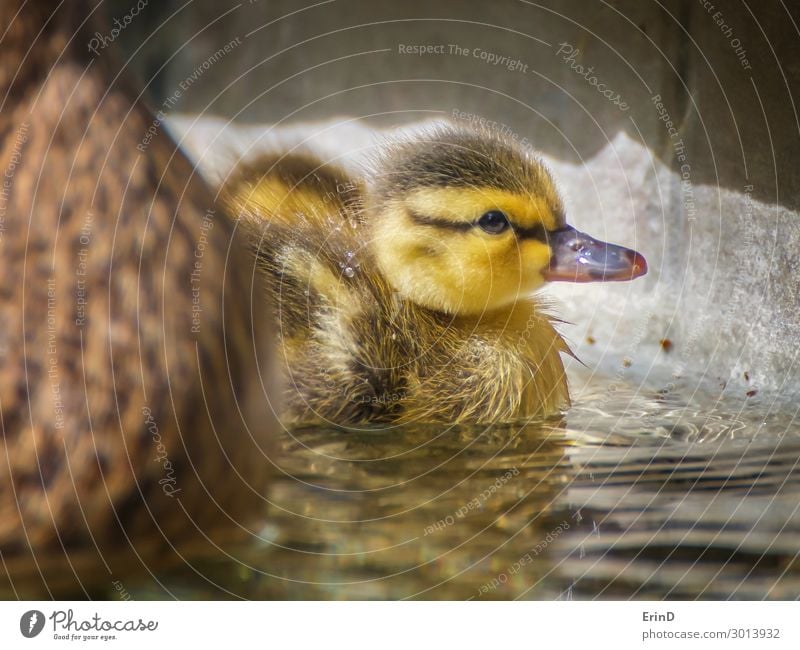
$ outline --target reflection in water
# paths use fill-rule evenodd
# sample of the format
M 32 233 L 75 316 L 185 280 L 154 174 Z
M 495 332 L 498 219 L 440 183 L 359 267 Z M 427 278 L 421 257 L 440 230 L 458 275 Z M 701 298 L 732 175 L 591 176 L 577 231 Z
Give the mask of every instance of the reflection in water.
M 276 464 L 284 475 L 273 484 L 261 542 L 229 564 L 202 567 L 202 577 L 187 571 L 164 580 L 168 592 L 181 597 L 227 597 L 293 599 L 412 598 L 480 599 L 543 598 L 797 598 L 800 593 L 800 497 L 800 440 L 791 413 L 774 412 L 751 400 L 706 398 L 615 386 L 594 378 L 575 395 L 575 405 L 563 418 L 529 425 L 483 428 L 407 427 L 389 430 L 349 431 L 309 427 L 284 434 Z M 143 587 L 138 596 L 166 594 Z
M 462 598 L 478 595 L 482 585 L 509 567 L 504 566 L 543 541 L 548 531 L 563 523 L 564 513 L 551 512 L 551 503 L 565 488 L 563 431 L 542 425 L 523 429 L 457 430 L 409 429 L 382 435 L 321 432 L 294 432 L 298 439 L 287 444 L 290 470 L 298 480 L 282 482 L 272 496 L 276 507 L 296 510 L 280 518 L 288 523 L 285 545 L 273 558 L 284 577 L 311 583 L 301 590 L 291 583 L 282 584 L 279 596 L 383 598 L 411 597 Z M 539 579 L 548 566 L 544 555 L 515 578 L 519 588 Z M 310 464 L 309 452 L 316 456 Z

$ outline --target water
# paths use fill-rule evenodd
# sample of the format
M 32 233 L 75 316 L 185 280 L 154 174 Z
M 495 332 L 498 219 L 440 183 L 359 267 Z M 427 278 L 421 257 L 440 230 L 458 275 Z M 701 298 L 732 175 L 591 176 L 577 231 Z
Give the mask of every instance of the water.
M 164 576 L 168 591 L 157 596 L 293 599 L 552 599 L 635 598 L 726 599 L 797 598 L 800 594 L 800 440 L 790 408 L 778 409 L 766 399 L 697 392 L 687 384 L 671 393 L 573 373 L 574 405 L 565 416 L 521 427 L 409 427 L 387 431 L 304 428 L 283 435 L 276 462 L 281 474 L 273 483 L 260 541 L 243 550 L 234 562 L 202 567 L 201 574 Z M 143 585 L 138 596 L 154 595 Z

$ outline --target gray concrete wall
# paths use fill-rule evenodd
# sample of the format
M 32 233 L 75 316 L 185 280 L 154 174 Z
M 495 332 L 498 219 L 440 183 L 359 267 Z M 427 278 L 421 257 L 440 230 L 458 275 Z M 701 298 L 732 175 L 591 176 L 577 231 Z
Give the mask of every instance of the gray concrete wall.
M 780 2 L 753 3 L 694 0 L 581 2 L 577 1 L 414 2 L 345 0 L 306 4 L 284 0 L 231 3 L 197 2 L 170 18 L 179 3 L 162 3 L 120 35 L 129 52 L 141 47 L 130 64 L 147 82 L 155 105 L 180 92 L 167 111 L 222 116 L 240 123 L 286 124 L 358 117 L 365 126 L 379 128 L 463 112 L 481 116 L 527 139 L 547 157 L 565 188 L 572 222 L 594 234 L 636 247 L 647 256 L 651 271 L 645 279 L 626 285 L 553 288 L 566 318 L 577 324 L 565 331 L 585 361 L 635 379 L 650 374 L 658 385 L 671 382 L 673 375 L 705 377 L 712 388 L 725 384 L 730 392 L 760 391 L 754 400 L 797 394 L 800 389 L 798 294 L 800 290 L 800 178 L 795 170 L 800 157 L 800 128 L 796 98 L 800 68 L 798 10 Z M 443 52 L 414 56 L 399 50 L 407 45 L 444 45 Z M 475 56 L 478 50 L 513 61 L 512 70 Z M 589 81 L 593 77 L 613 96 L 610 101 Z M 665 338 L 673 343 L 668 353 L 658 343 Z M 122 16 L 128 0 L 111 8 Z M 342 152 L 353 147 L 343 137 Z

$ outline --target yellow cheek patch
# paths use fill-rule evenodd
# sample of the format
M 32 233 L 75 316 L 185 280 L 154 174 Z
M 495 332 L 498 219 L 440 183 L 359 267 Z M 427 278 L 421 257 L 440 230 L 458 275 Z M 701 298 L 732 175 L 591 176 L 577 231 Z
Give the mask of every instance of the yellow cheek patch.
M 547 199 L 539 196 L 520 194 L 492 188 L 438 187 L 417 189 L 404 201 L 409 209 L 418 214 L 458 224 L 465 223 L 473 223 L 484 213 L 491 210 L 502 210 L 514 224 L 523 228 L 530 228 L 540 225 L 549 230 L 556 229 L 559 225 Z
M 477 314 L 512 304 L 528 296 L 544 282 L 541 272 L 550 263 L 550 248 L 543 242 L 528 238 L 518 239 L 510 229 L 499 235 L 488 235 L 477 228 L 451 229 L 444 225 L 420 225 L 408 213 L 414 207 L 405 202 L 385 210 L 373 226 L 371 244 L 381 274 L 392 288 L 405 298 L 427 308 L 454 314 Z M 443 222 L 442 212 L 423 214 Z M 450 217 L 454 225 L 468 222 Z M 333 284 L 317 278 L 316 284 Z
M 509 286 L 518 286 L 528 290 L 532 284 L 538 285 L 542 282 L 541 271 L 549 266 L 551 254 L 550 248 L 544 243 L 531 239 L 526 239 L 521 241 L 513 240 L 501 249 L 500 245 L 493 247 L 487 247 L 484 253 L 484 260 L 488 257 L 487 261 L 491 268 L 491 276 L 498 280 L 502 278 L 509 283 Z
M 544 269 L 549 265 L 552 253 L 550 247 L 545 243 L 534 240 L 526 240 L 520 243 L 520 256 L 523 268 L 532 271 L 538 272 Z

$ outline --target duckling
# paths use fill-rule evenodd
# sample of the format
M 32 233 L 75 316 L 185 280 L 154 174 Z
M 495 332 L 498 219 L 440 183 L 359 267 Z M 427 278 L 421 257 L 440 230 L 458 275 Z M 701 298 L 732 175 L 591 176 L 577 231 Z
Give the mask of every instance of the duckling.
M 267 282 L 285 375 L 285 423 L 326 422 L 341 424 L 428 422 L 469 423 L 503 422 L 553 414 L 570 403 L 562 355 L 571 351 L 556 329 L 547 304 L 532 295 L 547 281 L 575 282 L 629 280 L 646 273 L 645 259 L 636 251 L 599 241 L 566 225 L 564 203 L 548 170 L 535 154 L 494 132 L 444 124 L 386 144 L 361 178 L 305 154 L 270 155 L 239 166 L 223 187 L 223 195 L 248 235 Z
M 6 281 L 0 290 L 0 547 L 0 593 L 28 598 L 101 593 L 115 579 L 212 553 L 218 557 L 234 538 L 246 537 L 252 519 L 261 518 L 271 429 L 269 414 L 271 333 L 251 328 L 251 319 L 268 319 L 263 301 L 253 304 L 249 296 L 253 273 L 245 244 L 188 161 L 141 100 L 139 91 L 120 80 L 111 48 L 95 55 L 85 49 L 93 30 L 107 34 L 109 25 L 84 20 L 93 12 L 88 3 L 3 0 L 0 10 L 4 49 L 0 75 L 0 174 L 0 253 Z

